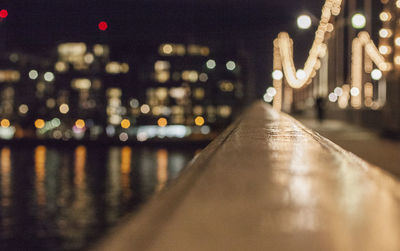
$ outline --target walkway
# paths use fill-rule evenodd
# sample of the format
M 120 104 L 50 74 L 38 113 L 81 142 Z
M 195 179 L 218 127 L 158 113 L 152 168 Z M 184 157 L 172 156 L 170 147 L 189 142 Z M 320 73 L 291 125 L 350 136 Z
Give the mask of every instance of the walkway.
M 353 153 L 367 161 L 380 167 L 400 178 L 400 141 L 392 140 L 380 137 L 378 133 L 374 131 L 344 122 L 336 120 L 326 120 L 321 123 L 314 119 L 296 118 L 308 127 L 319 133 L 345 149 Z

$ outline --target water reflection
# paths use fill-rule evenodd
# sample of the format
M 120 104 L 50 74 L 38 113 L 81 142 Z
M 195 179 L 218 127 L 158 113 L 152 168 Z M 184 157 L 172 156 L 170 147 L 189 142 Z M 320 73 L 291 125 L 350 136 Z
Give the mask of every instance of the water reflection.
M 1 204 L 0 213 L 0 249 L 59 250 L 74 250 L 81 249 L 118 221 L 122 215 L 133 210 L 151 195 L 162 190 L 172 179 L 176 178 L 182 169 L 193 156 L 195 151 L 183 150 L 152 149 L 124 147 L 112 147 L 108 148 L 79 146 L 71 149 L 50 148 L 45 146 L 38 146 L 34 148 L 15 148 L 3 147 L 0 151 L 0 180 L 1 184 L 0 199 Z

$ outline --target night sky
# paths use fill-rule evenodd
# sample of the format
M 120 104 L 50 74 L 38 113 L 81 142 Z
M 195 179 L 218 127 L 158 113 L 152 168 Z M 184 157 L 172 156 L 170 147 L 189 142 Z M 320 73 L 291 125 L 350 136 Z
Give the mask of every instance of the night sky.
M 117 0 L 113 1 L 95 0 L 42 0 L 32 1 L 16 0 L 0 2 L 0 9 L 6 8 L 10 14 L 0 25 L 0 48 L 8 52 L 19 51 L 44 57 L 53 55 L 55 46 L 61 42 L 72 42 L 105 43 L 110 45 L 116 58 L 127 57 L 133 57 L 137 51 L 141 51 L 150 44 L 156 45 L 164 42 L 197 43 L 211 45 L 216 42 L 222 47 L 232 47 L 234 51 L 239 51 L 238 46 L 249 51 L 250 57 L 254 57 L 252 66 L 257 76 L 255 80 L 257 93 L 262 93 L 265 85 L 271 81 L 269 72 L 272 68 L 272 41 L 281 30 L 288 31 L 295 41 L 295 60 L 302 63 L 303 59 L 307 56 L 314 34 L 315 29 L 307 31 L 299 31 L 296 26 L 296 19 L 298 15 L 305 13 L 312 15 L 315 26 L 319 20 L 323 0 L 206 0 Z M 99 31 L 98 26 L 99 21 L 107 21 L 109 28 L 105 31 Z
M 78 0 L 54 1 L 49 0 L 29 1 L 20 0 L 0 2 L 0 8 L 8 8 L 9 16 L 0 26 L 2 32 L 8 48 L 21 47 L 31 48 L 52 45 L 61 41 L 87 41 L 94 42 L 102 39 L 115 44 L 151 40 L 177 40 L 188 37 L 196 39 L 221 39 L 255 37 L 265 34 L 275 36 L 280 29 L 293 30 L 295 17 L 302 11 L 309 10 L 318 17 L 322 4 L 317 1 L 303 1 L 254 0 L 250 1 L 238 0 L 223 1 L 213 0 L 163 0 L 138 0 L 132 1 L 124 0 L 110 1 Z M 108 21 L 109 29 L 105 32 L 98 31 L 97 25 L 100 20 Z

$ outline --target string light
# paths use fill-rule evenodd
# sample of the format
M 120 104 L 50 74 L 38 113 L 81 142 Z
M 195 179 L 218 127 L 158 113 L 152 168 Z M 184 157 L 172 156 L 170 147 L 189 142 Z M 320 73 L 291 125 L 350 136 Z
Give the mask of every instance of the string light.
M 274 53 L 274 70 L 283 70 L 285 78 L 287 81 L 289 86 L 293 88 L 300 88 L 311 82 L 312 77 L 317 69 L 319 58 L 323 57 L 326 52 L 327 48 L 326 44 L 324 43 L 325 39 L 325 35 L 328 30 L 328 25 L 332 15 L 336 16 L 340 13 L 342 0 L 326 0 L 326 1 L 322 9 L 321 19 L 315 35 L 313 43 L 309 52 L 309 55 L 302 70 L 305 74 L 300 74 L 300 78 L 296 76 L 296 69 L 293 60 L 293 42 L 288 33 L 284 32 L 279 33 L 277 38 L 274 42 Z M 274 86 L 278 93 L 278 95 L 282 85 L 282 80 L 274 79 Z M 280 94 L 275 99 L 280 99 Z
M 279 33 L 277 38 L 274 40 L 273 61 L 273 86 L 277 92 L 274 98 L 273 107 L 279 111 L 282 107 L 282 95 L 284 91 L 283 84 L 283 76 L 289 87 L 296 89 L 302 88 L 310 84 L 317 71 L 321 65 L 320 59 L 325 56 L 327 49 L 326 41 L 328 36 L 325 36 L 327 32 L 333 31 L 334 27 L 329 22 L 332 16 L 336 16 L 340 14 L 342 0 L 326 0 L 322 10 L 321 19 L 318 27 L 315 33 L 315 37 L 310 50 L 309 55 L 305 62 L 303 69 L 297 71 L 294 65 L 293 52 L 293 42 L 288 33 L 284 32 Z M 346 92 L 358 95 L 352 95 L 351 103 L 354 108 L 360 108 L 362 104 L 359 93 L 362 88 L 362 67 L 363 49 L 365 50 L 366 56 L 366 69 L 372 68 L 372 62 L 375 63 L 380 71 L 385 72 L 392 70 L 392 64 L 387 63 L 383 55 L 392 54 L 392 48 L 387 45 L 381 45 L 378 50 L 374 43 L 367 32 L 363 31 L 353 40 L 352 51 L 352 58 L 351 75 L 352 81 L 351 86 L 352 92 L 349 87 Z M 361 21 L 356 24 L 357 28 L 361 28 L 365 26 L 365 22 L 360 22 L 366 19 L 362 14 L 353 16 L 355 21 Z M 379 35 L 383 38 L 387 38 L 393 35 L 392 30 L 388 29 L 382 29 Z M 339 107 L 345 108 L 350 95 L 343 95 L 339 101 Z M 382 21 L 389 21 L 393 16 L 388 12 L 385 11 L 379 14 Z M 283 73 L 282 77 L 277 73 Z

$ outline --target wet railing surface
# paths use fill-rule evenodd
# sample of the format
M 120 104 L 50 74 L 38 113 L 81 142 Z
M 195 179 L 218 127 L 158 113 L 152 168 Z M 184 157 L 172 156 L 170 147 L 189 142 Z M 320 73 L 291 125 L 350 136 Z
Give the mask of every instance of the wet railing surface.
M 361 250 L 365 251 L 386 250 L 400 251 L 400 183 L 388 174 L 376 167 L 372 166 L 304 127 L 289 116 L 275 111 L 268 105 L 257 103 L 247 110 L 244 114 L 197 157 L 174 184 L 162 193 L 156 196 L 135 215 L 111 232 L 109 237 L 94 246 L 92 250 L 308 250 Z

